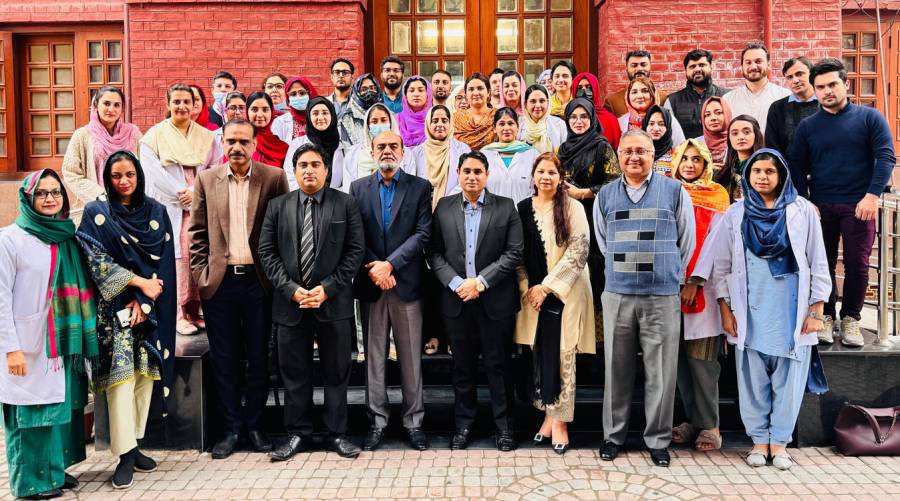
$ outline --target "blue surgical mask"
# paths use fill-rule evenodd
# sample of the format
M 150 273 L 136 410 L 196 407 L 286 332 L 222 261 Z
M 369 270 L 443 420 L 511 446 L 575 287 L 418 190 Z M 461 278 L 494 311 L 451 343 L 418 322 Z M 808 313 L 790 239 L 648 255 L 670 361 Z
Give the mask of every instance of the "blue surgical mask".
M 306 110 L 308 104 L 309 98 L 308 94 L 301 96 L 295 96 L 289 97 L 289 103 L 290 107 L 298 111 L 302 111 Z
M 216 103 L 221 105 L 227 95 L 227 92 L 214 92 L 213 95 L 214 100 Z
M 283 101 L 283 102 L 275 104 L 273 108 L 277 111 L 285 111 L 287 107 L 287 103 Z
M 369 136 L 373 139 L 383 132 L 387 132 L 391 130 L 390 124 L 377 124 L 369 126 Z

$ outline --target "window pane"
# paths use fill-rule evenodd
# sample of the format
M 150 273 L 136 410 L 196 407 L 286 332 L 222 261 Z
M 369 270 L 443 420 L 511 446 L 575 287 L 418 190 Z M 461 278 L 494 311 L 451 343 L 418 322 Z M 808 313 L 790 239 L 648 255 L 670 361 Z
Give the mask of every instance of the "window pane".
M 70 132 L 75 130 L 75 122 L 74 115 L 68 114 L 61 114 L 56 116 L 56 132 Z
M 417 0 L 417 5 L 416 9 L 417 13 L 437 13 L 437 0 Z
M 860 57 L 860 71 L 864 73 L 874 73 L 876 70 L 876 55 L 868 56 L 864 55 Z
M 524 34 L 524 52 L 544 52 L 545 48 L 545 18 L 531 18 L 524 20 L 523 24 Z
M 516 12 L 517 8 L 517 0 L 497 0 L 497 12 Z
M 117 41 L 110 41 L 107 45 L 108 50 L 107 53 L 107 59 L 122 59 L 121 52 L 121 42 Z
M 54 68 L 54 84 L 57 85 L 69 86 L 74 85 L 73 74 L 73 70 L 70 68 Z
M 544 0 L 524 0 L 524 10 L 530 12 L 541 11 L 545 11 L 545 4 Z
M 123 81 L 122 72 L 122 66 L 117 64 L 115 65 L 110 65 L 107 67 L 108 73 L 108 79 L 110 83 L 120 83 Z
M 417 51 L 418 54 L 438 54 L 438 28 L 437 20 L 419 20 L 416 25 Z
M 497 67 L 505 71 L 517 71 L 517 60 L 514 59 L 510 60 L 498 60 Z
M 96 84 L 102 84 L 104 80 L 103 79 L 103 65 L 93 65 L 89 67 L 89 83 Z
M 464 61 L 445 61 L 444 65 L 444 69 L 451 74 L 451 80 L 453 86 L 460 85 L 464 82 L 465 76 L 465 72 Z
M 464 54 L 465 50 L 465 20 L 461 19 L 447 19 L 442 22 L 444 27 L 443 34 L 443 49 L 445 54 Z
M 1 63 L 4 59 L 3 41 L 0 41 L 0 61 Z
M 4 66 L 1 62 L 0 64 L 0 85 L 3 85 L 4 83 Z
M 33 155 L 50 155 L 51 151 L 50 152 L 51 144 L 49 138 L 33 137 L 31 139 L 31 150 Z
M 844 65 L 846 69 L 849 73 L 856 73 L 856 56 L 843 56 L 842 60 Z
M 30 131 L 34 133 L 50 133 L 50 119 L 49 115 L 31 115 L 31 126 Z
M 49 62 L 49 54 L 47 45 L 29 45 L 28 57 L 28 61 L 34 63 L 45 63 Z
M 550 0 L 550 6 L 552 11 L 567 11 L 572 10 L 572 0 Z
M 56 138 L 56 150 L 55 155 L 64 155 L 67 149 L 68 144 L 70 139 L 68 136 L 64 138 Z
M 102 46 L 102 42 L 88 42 L 88 58 L 94 60 L 103 59 Z
M 851 49 L 851 50 L 856 48 L 856 33 L 845 33 L 842 37 L 842 48 L 845 49 Z
M 5 108 L 5 93 L 1 92 L 0 92 L 0 110 L 6 109 Z M 1 130 L 0 130 L 1 133 L 3 131 Z
M 862 33 L 861 37 L 860 50 L 872 50 L 876 49 L 876 33 Z
M 55 91 L 55 108 L 65 108 L 69 109 L 74 108 L 74 91 Z
M 396 54 L 410 54 L 411 50 L 411 21 L 391 21 L 391 53 Z
M 860 79 L 860 96 L 875 96 L 875 79 Z
M 852 96 L 856 96 L 856 87 L 857 89 L 856 79 L 848 79 L 849 83 L 848 94 Z
M 73 48 L 71 44 L 58 44 L 54 46 L 54 57 L 53 59 L 55 63 L 69 63 L 73 61 Z
M 0 157 L 5 157 L 7 156 L 6 151 L 6 137 L 4 136 L 0 136 Z
M 403 66 L 403 74 L 407 76 L 409 76 L 413 74 L 412 69 L 412 65 L 411 61 L 404 61 Z
M 390 13 L 410 13 L 410 0 L 390 0 Z
M 97 94 L 99 89 L 95 89 L 90 89 L 89 102 L 93 102 L 93 101 Z
M 29 85 L 34 86 L 45 86 L 49 85 L 49 68 L 29 68 Z
M 438 61 L 418 61 L 418 72 L 417 74 L 426 78 L 430 79 L 431 77 L 438 68 Z
M 572 17 L 564 18 L 551 18 L 550 31 L 551 35 L 550 50 L 553 52 L 567 52 L 572 50 Z
M 49 96 L 49 92 L 30 92 L 30 109 L 50 109 Z
M 497 49 L 498 53 L 514 53 L 518 51 L 518 32 L 517 19 L 497 19 Z
M 443 5 L 443 9 L 444 13 L 453 14 L 460 14 L 464 13 L 465 4 L 465 0 L 444 0 Z
M 523 77 L 525 78 L 526 84 L 530 85 L 536 82 L 540 74 L 544 69 L 544 58 L 539 59 L 526 59 L 524 63 L 524 72 Z
M 0 113 L 0 133 L 5 133 L 6 131 L 6 117 L 5 113 Z

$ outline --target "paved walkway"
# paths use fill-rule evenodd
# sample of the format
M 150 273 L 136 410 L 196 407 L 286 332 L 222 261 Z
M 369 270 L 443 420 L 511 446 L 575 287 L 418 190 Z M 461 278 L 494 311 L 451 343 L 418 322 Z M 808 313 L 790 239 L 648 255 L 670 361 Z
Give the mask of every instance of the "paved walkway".
M 149 453 L 161 463 L 158 472 L 136 475 L 134 488 L 127 491 L 114 491 L 109 483 L 115 464 L 109 453 L 89 451 L 89 459 L 71 470 L 82 483 L 79 488 L 60 499 L 111 501 L 133 499 L 185 500 L 270 499 L 385 499 L 424 498 L 562 500 L 589 499 L 716 499 L 728 500 L 791 499 L 844 499 L 858 501 L 900 499 L 900 458 L 845 458 L 826 448 L 791 449 L 797 464 L 787 473 L 768 467 L 753 469 L 743 464 L 740 449 L 729 449 L 713 453 L 698 453 L 683 449 L 674 451 L 673 466 L 668 469 L 653 467 L 646 452 L 626 452 L 613 463 L 601 463 L 594 449 L 571 450 L 562 458 L 550 450 L 529 448 L 503 454 L 493 450 L 432 450 L 424 452 L 392 450 L 364 453 L 355 460 L 344 460 L 332 453 L 316 452 L 301 454 L 287 463 L 271 463 L 264 454 L 238 453 L 226 460 L 213 461 L 208 453 L 159 451 Z M 5 456 L 0 462 L 0 499 L 10 500 Z

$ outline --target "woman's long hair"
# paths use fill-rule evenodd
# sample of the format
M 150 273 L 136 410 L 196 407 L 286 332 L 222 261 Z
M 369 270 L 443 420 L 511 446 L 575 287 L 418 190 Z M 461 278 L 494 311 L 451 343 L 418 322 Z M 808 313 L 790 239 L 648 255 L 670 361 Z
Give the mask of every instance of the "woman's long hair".
M 754 133 L 754 140 L 750 154 L 765 147 L 765 139 L 758 122 L 755 118 L 749 115 L 743 114 L 735 117 L 730 121 L 726 129 L 727 133 L 726 145 L 727 144 L 726 154 L 723 167 L 719 172 L 715 173 L 714 181 L 729 189 L 730 189 L 734 175 L 742 175 L 742 172 L 737 172 L 737 165 L 739 158 L 737 150 L 732 146 L 730 136 L 731 127 L 738 121 L 744 121 L 750 123 Z
M 553 198 L 553 210 L 554 228 L 556 243 L 558 247 L 563 247 L 569 240 L 571 233 L 570 222 L 568 216 L 568 196 L 567 186 L 562 175 L 561 163 L 558 156 L 552 152 L 547 152 L 539 155 L 535 160 L 531 172 L 533 182 L 535 172 L 539 164 L 544 161 L 548 161 L 554 165 L 560 177 L 560 181 Z M 534 194 L 537 195 L 538 191 L 536 184 L 534 187 Z

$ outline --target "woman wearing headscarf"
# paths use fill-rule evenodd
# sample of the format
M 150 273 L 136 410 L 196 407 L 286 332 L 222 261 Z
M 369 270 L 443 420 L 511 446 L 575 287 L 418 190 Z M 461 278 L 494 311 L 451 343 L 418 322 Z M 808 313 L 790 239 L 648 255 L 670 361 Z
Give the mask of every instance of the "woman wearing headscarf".
M 524 111 L 524 106 L 523 94 L 526 88 L 525 81 L 521 74 L 515 71 L 506 71 L 502 76 L 501 82 L 500 107 L 511 107 L 520 117 Z
M 533 187 L 531 181 L 530 172 L 539 153 L 536 149 L 517 138 L 519 134 L 518 117 L 515 111 L 507 106 L 497 110 L 494 116 L 494 135 L 498 140 L 485 146 L 481 149 L 488 161 L 490 168 L 486 188 L 493 194 L 510 198 L 516 203 L 530 196 Z
M 214 131 L 219 128 L 219 125 L 210 120 L 210 111 L 206 104 L 207 103 L 205 93 L 199 85 L 190 85 L 194 95 L 195 100 L 191 115 L 191 119 L 202 126 L 210 130 Z
M 517 316 L 515 338 L 516 343 L 532 347 L 534 393 L 533 405 L 545 413 L 544 421 L 534 438 L 535 445 L 541 445 L 549 437 L 555 453 L 564 454 L 569 447 L 568 424 L 574 420 L 576 354 L 596 352 L 594 329 L 595 321 L 589 272 L 586 265 L 590 244 L 588 219 L 579 203 L 568 196 L 559 159 L 554 153 L 544 153 L 536 158 L 532 171 L 533 195 L 519 202 L 517 208 L 522 220 L 524 248 L 522 261 L 517 271 L 522 304 Z
M 377 80 L 372 73 L 365 73 L 357 78 L 352 85 L 349 104 L 344 112 L 338 119 L 340 133 L 343 146 L 349 147 L 366 141 L 364 126 L 367 112 L 373 105 L 382 101 L 382 92 Z
M 703 283 L 690 279 L 696 273 L 707 275 L 712 265 L 711 252 L 703 252 L 709 235 L 726 211 L 730 202 L 727 191 L 712 180 L 712 163 L 710 153 L 703 144 L 694 139 L 689 139 L 676 148 L 673 158 L 673 178 L 681 182 L 693 202 L 697 246 L 687 268 L 686 283 L 681 292 L 683 320 L 682 339 L 679 351 L 677 387 L 681 395 L 687 421 L 672 429 L 672 442 L 679 444 L 693 443 L 693 447 L 702 452 L 721 448 L 722 439 L 719 427 L 719 399 L 718 382 L 721 370 L 718 359 L 722 351 L 722 326 L 716 302 L 716 290 L 712 287 L 702 287 Z
M 307 120 L 307 109 L 309 100 L 319 95 L 309 80 L 303 77 L 295 77 L 289 79 L 285 85 L 285 90 L 288 102 L 288 112 L 276 117 L 272 124 L 272 132 L 284 142 L 289 143 L 295 138 L 304 134 Z
M 552 73 L 550 69 L 546 69 L 541 72 L 536 81 L 536 83 L 542 85 L 547 91 L 549 95 L 553 94 L 552 82 L 551 75 Z
M 712 96 L 705 101 L 702 107 L 701 115 L 702 119 L 703 135 L 697 139 L 704 143 L 710 152 L 714 170 L 719 171 L 724 164 L 728 146 L 728 127 L 732 119 L 732 113 L 730 105 L 719 96 Z
M 256 148 L 252 156 L 253 160 L 272 166 L 283 166 L 289 145 L 272 132 L 273 116 L 273 104 L 270 96 L 261 91 L 256 91 L 247 97 L 247 112 L 248 118 L 256 130 Z
M 429 110 L 426 119 L 426 138 L 425 142 L 409 151 L 408 155 L 414 165 L 417 176 L 429 180 L 432 186 L 432 209 L 436 206 L 440 198 L 460 191 L 457 169 L 459 164 L 458 159 L 464 153 L 471 151 L 468 146 L 454 138 L 451 113 L 447 107 L 442 105 L 436 105 Z
M 287 173 L 288 183 L 290 190 L 300 189 L 294 174 L 295 168 L 293 162 L 294 152 L 304 144 L 311 143 L 318 145 L 325 151 L 326 155 L 325 161 L 328 167 L 329 172 L 326 184 L 330 186 L 335 174 L 333 170 L 334 158 L 338 149 L 343 149 L 340 139 L 334 106 L 330 99 L 322 96 L 318 96 L 310 100 L 309 106 L 308 121 L 306 125 L 306 134 L 296 138 L 292 141 L 288 149 L 282 165 Z
M 143 439 L 155 380 L 163 383 L 163 396 L 168 398 L 174 375 L 176 299 L 173 231 L 165 206 L 146 196 L 144 175 L 138 159 L 128 151 L 117 151 L 108 158 L 103 173 L 106 199 L 92 202 L 86 206 L 83 221 L 76 234 L 88 263 L 90 272 L 98 291 L 97 320 L 100 346 L 99 363 L 92 368 L 93 388 L 98 398 L 105 396 L 109 413 L 110 452 L 120 460 L 112 479 L 113 488 L 124 489 L 133 485 L 133 471 L 147 472 L 156 470 L 156 462 L 139 451 L 137 440 Z
M 673 165 L 672 161 L 674 149 L 672 134 L 672 124 L 673 118 L 670 111 L 657 105 L 653 105 L 647 111 L 644 117 L 641 128 L 649 133 L 653 139 L 654 145 L 654 159 L 653 170 L 670 177 L 672 172 Z
M 453 124 L 456 138 L 474 150 L 479 150 L 494 140 L 494 114 L 496 110 L 489 106 L 489 97 L 490 83 L 488 79 L 480 73 L 474 73 L 465 80 L 465 101 L 470 108 L 453 113 Z
M 199 316 L 199 293 L 191 272 L 188 253 L 189 243 L 187 232 L 188 221 L 193 195 L 193 182 L 197 174 L 221 160 L 221 154 L 217 157 L 213 147 L 214 133 L 191 121 L 190 112 L 193 102 L 193 95 L 189 87 L 183 84 L 172 84 L 166 94 L 170 117 L 152 127 L 143 137 L 140 144 L 140 162 L 146 177 L 147 195 L 165 206 L 172 225 L 172 236 L 175 240 L 175 251 L 178 306 L 176 329 L 180 334 L 195 334 L 204 325 Z
M 598 79 L 591 72 L 584 72 L 579 74 L 573 79 L 572 88 L 573 95 L 577 97 L 583 97 L 594 103 L 595 112 L 602 129 L 601 133 L 607 138 L 614 150 L 617 150 L 619 141 L 622 133 L 617 117 L 603 106 L 603 101 L 600 96 Z
M 748 465 L 755 467 L 765 466 L 770 455 L 773 467 L 788 470 L 794 462 L 786 450 L 796 423 L 809 374 L 813 347 L 818 343 L 816 332 L 823 328 L 823 308 L 831 292 L 831 283 L 817 209 L 808 201 L 798 196 L 790 177 L 790 172 L 781 154 L 775 150 L 761 149 L 751 156 L 743 172 L 741 183 L 745 197 L 731 206 L 711 238 L 714 261 L 711 280 L 718 290 L 718 304 L 727 341 L 737 347 L 735 354 L 741 418 L 754 445 L 745 458 Z
M 539 84 L 533 84 L 527 88 L 524 95 L 525 113 L 520 116 L 521 125 L 519 135 L 519 139 L 534 147 L 539 153 L 556 152 L 561 144 L 565 141 L 567 133 L 565 122 L 558 117 L 549 114 L 549 96 L 545 88 Z
M 629 111 L 618 118 L 622 133 L 632 129 L 641 129 L 647 111 L 655 105 L 660 105 L 658 92 L 653 82 L 648 78 L 640 76 L 630 82 L 626 90 L 625 101 Z M 685 140 L 684 134 L 677 119 L 671 118 L 672 140 L 674 144 L 679 144 Z
M 14 224 L 0 230 L 0 376 L 0 413 L 5 434 L 9 486 L 13 496 L 29 499 L 48 499 L 62 495 L 61 489 L 74 489 L 79 482 L 64 469 L 85 459 L 84 413 L 88 390 L 86 360 L 95 368 L 98 351 L 95 298 L 92 284 L 75 239 L 75 225 L 68 216 L 69 200 L 61 179 L 52 169 L 33 172 L 23 180 L 18 191 L 18 215 Z
M 104 194 L 104 188 L 102 184 L 102 170 L 107 157 L 114 151 L 123 150 L 137 152 L 141 134 L 137 126 L 125 121 L 123 114 L 126 104 L 124 94 L 118 87 L 104 86 L 99 89 L 92 100 L 90 114 L 90 122 L 74 131 L 69 141 L 61 167 L 61 171 L 67 185 L 75 196 L 71 209 L 73 220 L 78 223 L 84 205 Z
M 600 313 L 601 303 L 600 296 L 605 287 L 604 259 L 597 246 L 593 223 L 592 211 L 596 194 L 605 183 L 621 174 L 617 157 L 610 144 L 600 133 L 593 103 L 584 98 L 575 98 L 566 108 L 567 140 L 559 147 L 559 155 L 569 196 L 581 202 L 590 226 L 591 245 L 588 260 L 595 311 L 596 335 L 598 341 L 602 339 L 602 318 Z
M 391 131 L 399 134 L 399 130 L 395 116 L 388 109 L 383 103 L 377 103 L 371 107 L 367 113 L 365 129 L 366 140 L 349 148 L 339 148 L 336 152 L 332 169 L 333 173 L 330 186 L 345 192 L 349 193 L 351 183 L 355 180 L 373 174 L 378 168 L 377 163 L 372 156 L 371 143 L 376 136 L 382 132 Z M 415 175 L 414 166 L 411 166 L 408 154 L 401 161 L 401 169 L 410 174 Z
M 459 85 L 453 89 L 446 102 L 451 114 L 470 109 L 465 97 L 465 85 Z
M 432 99 L 430 85 L 427 79 L 417 75 L 411 77 L 403 84 L 402 103 L 402 111 L 396 116 L 404 148 L 410 148 L 414 147 L 425 141 L 426 137 L 425 130 L 426 116 L 432 105 Z

